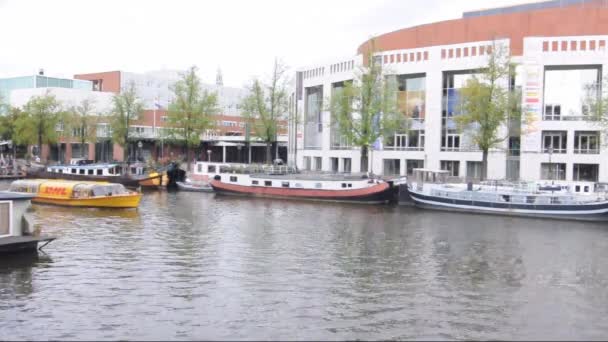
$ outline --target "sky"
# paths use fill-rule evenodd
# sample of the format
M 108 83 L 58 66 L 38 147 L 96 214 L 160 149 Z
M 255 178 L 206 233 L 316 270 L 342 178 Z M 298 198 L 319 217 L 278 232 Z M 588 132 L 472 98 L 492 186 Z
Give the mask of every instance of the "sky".
M 460 18 L 465 11 L 524 3 L 524 0 L 308 0 L 304 1 L 282 0 L 224 0 L 218 1 L 198 0 L 0 0 L 0 78 L 32 74 L 43 68 L 48 76 L 71 77 L 75 74 L 117 70 L 136 72 L 165 69 L 183 70 L 195 64 L 204 83 L 214 83 L 218 67 L 222 70 L 224 85 L 242 88 L 252 77 L 269 75 L 275 57 L 279 58 L 288 66 L 293 69 L 355 55 L 357 47 L 372 36 L 412 26 L 444 20 Z

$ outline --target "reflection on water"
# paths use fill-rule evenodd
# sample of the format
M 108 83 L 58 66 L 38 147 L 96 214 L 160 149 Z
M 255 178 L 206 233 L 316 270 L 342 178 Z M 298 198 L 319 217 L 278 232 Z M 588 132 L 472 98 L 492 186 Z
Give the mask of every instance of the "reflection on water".
M 36 206 L 36 220 L 42 224 L 45 232 L 60 237 L 44 249 L 49 256 L 19 265 L 2 259 L 0 265 L 0 339 L 375 339 L 604 339 L 608 331 L 608 231 L 604 224 L 551 221 L 423 211 L 408 207 L 370 206 L 237 198 L 202 193 L 146 192 L 138 210 L 123 211 Z

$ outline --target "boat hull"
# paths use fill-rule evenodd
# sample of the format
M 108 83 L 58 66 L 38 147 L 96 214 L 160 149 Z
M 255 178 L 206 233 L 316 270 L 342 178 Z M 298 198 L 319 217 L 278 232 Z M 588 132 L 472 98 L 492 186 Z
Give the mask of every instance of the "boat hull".
M 76 198 L 60 198 L 36 196 L 32 201 L 33 203 L 42 204 L 48 204 L 73 207 L 86 207 L 109 208 L 137 208 L 141 199 L 141 193 L 134 194 L 109 196 L 74 199 Z
M 215 192 L 222 194 L 258 197 L 288 199 L 354 203 L 360 203 L 373 204 L 386 203 L 394 201 L 397 193 L 397 188 L 388 183 L 382 183 L 362 189 L 336 190 L 325 190 L 290 188 L 280 188 L 256 186 L 246 186 L 234 184 L 229 184 L 216 180 L 212 180 L 210 184 Z
M 410 190 L 409 195 L 417 207 L 439 210 L 470 213 L 501 215 L 526 217 L 575 220 L 598 221 L 608 220 L 608 201 L 594 203 L 592 204 L 570 205 L 543 205 L 512 203 L 502 203 L 475 201 L 458 199 L 446 198 L 421 194 Z

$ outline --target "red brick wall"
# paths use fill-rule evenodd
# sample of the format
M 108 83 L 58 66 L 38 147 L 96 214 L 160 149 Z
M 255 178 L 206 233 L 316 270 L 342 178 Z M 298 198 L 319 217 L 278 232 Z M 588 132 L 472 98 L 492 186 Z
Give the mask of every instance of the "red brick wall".
M 76 79 L 88 80 L 92 81 L 102 79 L 101 91 L 119 93 L 120 91 L 120 71 L 111 71 L 109 72 L 105 72 L 84 74 L 80 74 L 74 75 L 75 80 Z

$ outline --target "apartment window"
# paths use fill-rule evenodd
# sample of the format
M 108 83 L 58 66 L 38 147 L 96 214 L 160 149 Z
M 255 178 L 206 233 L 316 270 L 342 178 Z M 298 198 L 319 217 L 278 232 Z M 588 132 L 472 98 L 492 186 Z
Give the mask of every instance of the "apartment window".
M 406 175 L 409 176 L 413 175 L 413 170 L 419 168 L 424 168 L 424 160 L 418 160 L 410 159 L 406 161 Z
M 351 158 L 342 158 L 343 160 L 343 172 L 348 173 L 352 172 L 351 171 Z
M 398 159 L 384 159 L 383 162 L 383 175 L 387 176 L 390 175 L 400 175 L 400 160 Z
M 547 104 L 545 106 L 544 120 L 560 120 L 561 118 L 561 105 Z
M 339 158 L 335 157 L 331 157 L 330 159 L 331 169 L 332 172 L 338 172 L 339 170 Z
M 561 154 L 566 153 L 567 149 L 567 131 L 542 131 L 542 147 L 543 153 L 554 153 Z
M 321 171 L 322 169 L 322 157 L 314 157 L 315 165 L 315 170 L 317 171 Z
M 481 179 L 482 167 L 482 162 L 474 161 L 467 161 L 467 165 L 466 176 L 469 179 Z
M 397 133 L 392 136 L 388 138 L 387 145 L 388 147 L 392 147 L 396 150 L 423 150 L 425 142 L 425 130 L 410 130 L 407 134 L 403 133 Z
M 456 151 L 460 150 L 460 134 L 456 133 L 455 134 L 455 130 L 449 130 L 447 133 L 442 135 L 442 151 Z
M 599 132 L 595 131 L 575 131 L 574 149 L 574 153 L 579 154 L 599 154 Z
M 566 180 L 566 163 L 541 163 L 541 179 L 552 180 Z
M 586 181 L 597 182 L 598 180 L 599 168 L 599 164 L 573 164 L 573 179 L 576 181 Z
M 303 158 L 304 162 L 304 169 L 307 170 L 311 170 L 311 157 L 307 156 L 306 156 Z
M 459 165 L 460 167 L 459 161 L 443 160 L 440 163 L 441 167 L 439 169 L 449 171 L 449 176 L 458 177 L 459 175 Z

